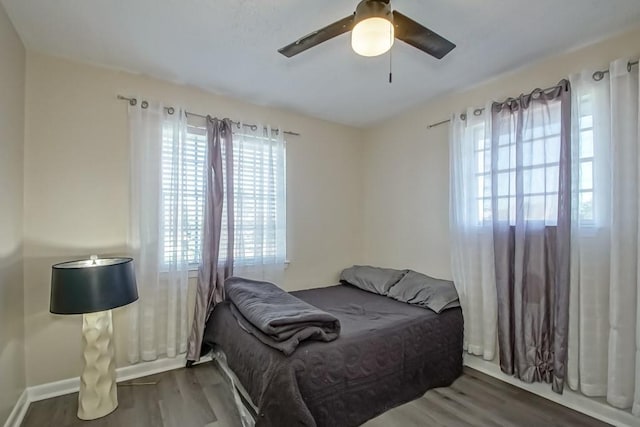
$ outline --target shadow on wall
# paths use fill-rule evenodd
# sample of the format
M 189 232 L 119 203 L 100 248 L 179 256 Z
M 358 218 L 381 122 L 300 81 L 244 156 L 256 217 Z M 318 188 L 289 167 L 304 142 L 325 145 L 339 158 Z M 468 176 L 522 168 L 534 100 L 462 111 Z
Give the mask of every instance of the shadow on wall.
M 85 259 L 94 253 L 100 257 L 115 256 L 127 256 L 131 252 L 126 246 L 100 247 L 90 246 L 79 248 L 46 245 L 40 242 L 25 241 L 26 252 L 24 260 L 25 322 L 25 341 L 27 370 L 27 385 L 31 386 L 78 376 L 81 368 L 81 337 L 82 315 L 56 315 L 49 312 L 51 269 L 52 264 L 73 260 Z M 128 307 L 114 309 L 114 328 L 116 359 L 117 366 L 127 365 L 125 344 L 127 337 Z
M 9 415 L 25 386 L 24 347 L 24 300 L 22 246 L 19 245 L 2 254 L 0 261 L 0 423 L 4 421 Z
M 131 256 L 132 250 L 126 245 L 103 247 L 92 246 L 80 247 L 66 247 L 47 245 L 40 242 L 29 241 L 25 244 L 28 249 L 24 261 L 26 350 L 27 372 L 27 385 L 32 386 L 79 376 L 81 368 L 82 337 L 81 333 L 82 315 L 56 315 L 49 312 L 51 268 L 55 263 L 87 258 L 93 254 L 103 257 L 116 256 Z M 127 354 L 129 335 L 129 316 L 131 305 L 113 309 L 114 335 L 114 343 L 117 367 L 130 365 Z M 192 319 L 195 301 L 196 279 L 192 277 L 189 281 L 188 302 L 188 320 Z

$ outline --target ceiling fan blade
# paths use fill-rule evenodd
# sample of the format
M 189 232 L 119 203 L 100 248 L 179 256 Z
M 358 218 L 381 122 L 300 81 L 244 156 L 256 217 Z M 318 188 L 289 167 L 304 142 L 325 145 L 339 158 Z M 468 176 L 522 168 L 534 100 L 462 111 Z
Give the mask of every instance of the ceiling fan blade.
M 395 10 L 394 9 L 393 15 L 395 30 L 395 37 L 433 56 L 439 60 L 456 47 L 456 45 L 434 32 Z
M 353 27 L 354 15 L 351 15 L 342 19 L 323 28 L 313 32 L 286 46 L 277 51 L 287 57 L 291 57 L 330 39 L 350 31 Z

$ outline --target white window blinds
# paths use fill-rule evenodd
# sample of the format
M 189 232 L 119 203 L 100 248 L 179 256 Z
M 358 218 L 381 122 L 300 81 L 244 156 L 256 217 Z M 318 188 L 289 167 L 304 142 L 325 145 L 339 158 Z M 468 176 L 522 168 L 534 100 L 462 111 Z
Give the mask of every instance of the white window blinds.
M 285 256 L 285 225 L 286 211 L 285 193 L 286 189 L 285 178 L 285 148 L 284 141 L 276 136 L 270 129 L 259 127 L 259 131 L 249 132 L 244 129 L 234 135 L 234 166 L 234 205 L 235 237 L 234 258 L 237 265 L 283 264 Z M 227 239 L 224 230 L 221 241 L 221 254 L 226 253 Z M 226 217 L 224 217 L 222 229 L 226 230 Z
M 234 263 L 240 266 L 284 263 L 286 242 L 286 225 L 285 144 L 283 139 L 266 127 L 259 126 L 255 132 L 250 130 L 234 133 L 234 151 L 234 228 L 235 232 Z M 200 260 L 201 238 L 203 223 L 205 184 L 205 166 L 207 150 L 206 130 L 197 126 L 188 126 L 184 138 L 183 149 L 178 154 L 172 146 L 174 128 L 168 126 L 164 127 L 162 167 L 164 232 L 163 259 L 168 264 L 176 255 L 179 248 L 187 247 L 190 266 L 197 267 Z M 170 183 L 177 173 L 182 176 L 182 193 L 187 206 L 181 219 L 189 230 L 187 237 L 180 241 L 174 240 L 169 219 L 173 210 Z M 220 255 L 225 256 L 227 245 L 227 217 L 223 215 Z M 180 161 L 175 162 L 175 156 L 180 156 Z
M 206 149 L 206 131 L 188 125 L 186 135 L 181 135 L 183 142 L 178 148 L 173 142 L 175 139 L 173 133 L 182 131 L 170 125 L 165 125 L 163 131 L 162 166 L 162 218 L 163 258 L 165 266 L 170 264 L 180 251 L 185 250 L 189 265 L 197 265 L 200 257 L 201 235 L 203 219 Z M 178 192 L 182 200 L 182 208 L 178 213 L 182 216 L 175 221 L 171 220 L 177 210 Z M 177 238 L 178 234 L 174 233 L 173 228 L 177 221 L 185 231 Z M 174 185 L 173 181 L 180 179 L 179 185 Z

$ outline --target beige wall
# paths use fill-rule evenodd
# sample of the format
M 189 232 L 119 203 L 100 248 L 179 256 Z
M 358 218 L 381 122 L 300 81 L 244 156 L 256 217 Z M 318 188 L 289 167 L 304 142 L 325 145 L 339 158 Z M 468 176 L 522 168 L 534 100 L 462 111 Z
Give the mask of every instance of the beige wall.
M 4 424 L 25 386 L 25 379 L 23 263 L 22 259 L 23 245 L 23 169 L 24 123 L 25 69 L 25 50 L 0 3 L 0 425 Z
M 588 68 L 605 69 L 611 60 L 627 56 L 637 58 L 640 53 L 640 28 L 588 47 L 540 62 L 465 91 L 447 96 L 412 110 L 398 117 L 381 123 L 365 132 L 364 181 L 365 185 L 364 210 L 364 256 L 367 263 L 392 267 L 410 267 L 437 277 L 451 278 L 448 211 L 449 197 L 449 176 L 448 125 L 443 125 L 427 130 L 428 125 L 448 118 L 452 112 L 464 112 L 467 107 L 480 107 L 490 100 L 499 100 L 541 87 L 551 86 L 570 74 Z
M 81 316 L 55 316 L 48 313 L 51 263 L 89 254 L 121 254 L 125 252 L 128 217 L 128 139 L 126 103 L 116 100 L 116 94 L 141 94 L 148 98 L 186 106 L 188 110 L 255 122 L 270 123 L 302 134 L 287 138 L 288 208 L 288 257 L 292 263 L 286 271 L 284 287 L 291 290 L 335 283 L 341 269 L 357 261 L 362 251 L 362 200 L 362 131 L 275 109 L 251 105 L 220 96 L 138 75 L 99 68 L 30 52 L 27 56 L 27 72 L 25 172 L 25 268 L 27 383 L 31 385 L 77 376 L 80 370 Z M 126 365 L 127 307 L 115 311 L 117 366 Z
M 27 53 L 26 88 L 26 140 L 24 156 L 24 276 L 27 384 L 34 385 L 79 375 L 80 364 L 80 316 L 55 316 L 48 313 L 50 269 L 52 263 L 96 253 L 104 255 L 125 253 L 128 215 L 128 156 L 126 104 L 115 99 L 116 94 L 133 94 L 184 106 L 193 111 L 276 125 L 302 133 L 300 137 L 290 137 L 287 149 L 288 187 L 288 252 L 291 264 L 286 273 L 284 288 L 291 290 L 333 283 L 342 267 L 360 262 L 396 267 L 410 267 L 439 277 L 450 277 L 448 222 L 448 126 L 426 130 L 427 124 L 447 118 L 451 112 L 532 89 L 551 85 L 569 73 L 587 67 L 604 68 L 611 59 L 640 53 L 640 30 L 540 63 L 469 90 L 445 97 L 363 131 L 272 108 L 257 106 L 152 78 L 90 66 L 31 52 Z M 117 366 L 126 366 L 127 308 L 115 310 Z

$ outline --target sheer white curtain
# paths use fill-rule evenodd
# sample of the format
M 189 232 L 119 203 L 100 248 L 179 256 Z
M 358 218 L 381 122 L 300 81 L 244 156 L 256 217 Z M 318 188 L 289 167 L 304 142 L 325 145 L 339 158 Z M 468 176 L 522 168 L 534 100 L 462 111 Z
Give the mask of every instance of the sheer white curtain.
M 639 113 L 638 106 L 640 97 L 637 67 L 628 67 L 629 59 L 621 59 L 610 64 L 609 73 L 602 81 L 594 81 L 589 70 L 570 78 L 573 89 L 574 153 L 579 153 L 579 163 L 574 164 L 574 201 L 583 196 L 585 183 L 592 182 L 593 189 L 591 193 L 592 213 L 574 210 L 572 233 L 572 262 L 568 374 L 569 386 L 589 396 L 604 396 L 611 405 L 621 408 L 631 408 L 635 415 L 640 415 L 640 325 L 638 307 L 640 302 L 638 261 L 638 224 L 640 217 L 638 202 L 640 170 L 639 148 L 640 140 Z M 585 206 L 574 202 L 573 207 Z
M 140 298 L 130 311 L 130 327 L 128 354 L 130 362 L 149 361 L 161 356 L 174 357 L 186 351 L 188 319 L 187 306 L 188 256 L 190 248 L 188 244 L 190 231 L 186 219 L 191 200 L 185 194 L 184 182 L 190 166 L 185 143 L 186 125 L 182 111 L 178 110 L 170 116 L 162 105 L 149 102 L 145 109 L 140 104 L 129 107 L 130 147 L 131 160 L 130 171 L 130 244 L 135 262 L 137 283 Z
M 282 284 L 286 253 L 286 220 L 285 143 L 282 131 L 276 132 L 269 126 L 255 125 L 245 125 L 241 123 L 234 134 L 234 208 L 235 228 L 234 275 Z
M 491 177 L 489 164 L 491 160 L 491 128 L 490 123 L 491 107 L 489 103 L 482 111 L 469 109 L 464 119 L 457 115 L 452 116 L 450 134 L 450 230 L 452 242 L 452 274 L 459 295 L 465 321 L 464 336 L 464 347 L 469 353 L 482 356 L 485 360 L 492 360 L 495 356 L 497 333 L 497 302 L 495 280 L 493 236 L 493 228 L 491 214 Z

